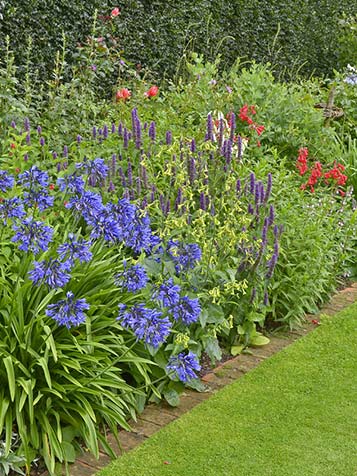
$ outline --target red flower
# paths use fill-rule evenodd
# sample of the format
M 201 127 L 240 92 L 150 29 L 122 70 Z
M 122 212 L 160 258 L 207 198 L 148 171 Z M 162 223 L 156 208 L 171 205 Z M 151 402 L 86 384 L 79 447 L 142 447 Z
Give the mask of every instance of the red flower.
M 316 319 L 313 319 L 311 320 L 312 324 L 316 325 L 320 325 L 320 321 Z
M 131 93 L 127 88 L 123 88 L 119 90 L 118 90 L 116 94 L 116 101 L 124 100 L 124 101 L 130 98 L 131 97 Z
M 255 125 L 254 128 L 256 131 L 259 137 L 262 134 L 265 129 L 266 128 L 262 125 Z
M 16 148 L 16 144 L 15 143 L 11 143 L 10 146 L 11 149 L 15 149 Z
M 120 13 L 120 9 L 117 7 L 115 8 L 111 11 L 111 16 L 112 18 L 117 17 Z
M 55 186 L 54 184 L 50 184 L 49 187 L 50 190 L 54 190 Z
M 154 85 L 152 86 L 151 86 L 149 90 L 143 94 L 147 97 L 154 97 L 158 94 L 159 90 L 158 86 Z

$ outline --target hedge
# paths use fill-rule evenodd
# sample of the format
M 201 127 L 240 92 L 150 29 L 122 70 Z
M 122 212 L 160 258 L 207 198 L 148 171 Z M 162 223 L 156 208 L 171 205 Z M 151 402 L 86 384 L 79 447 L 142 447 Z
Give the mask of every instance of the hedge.
M 348 0 L 292 0 L 283 2 L 279 0 L 211 0 L 129 0 L 115 2 L 106 0 L 93 0 L 85 2 L 42 0 L 34 0 L 30 2 L 16 0 L 0 1 L 0 13 L 3 17 L 0 24 L 0 47 L 4 46 L 6 34 L 11 36 L 11 46 L 15 53 L 19 65 L 24 64 L 26 51 L 26 39 L 30 34 L 34 40 L 33 62 L 41 71 L 42 76 L 47 78 L 53 66 L 56 50 L 60 48 L 62 31 L 67 34 L 68 62 L 78 42 L 83 42 L 90 33 L 94 11 L 97 7 L 100 14 L 108 15 L 113 7 L 120 7 L 121 13 L 115 34 L 118 38 L 126 59 L 151 70 L 159 77 L 167 76 L 173 78 L 180 66 L 180 61 L 185 51 L 192 49 L 201 54 L 208 60 L 212 60 L 219 52 L 222 56 L 222 64 L 229 67 L 238 56 L 262 62 L 271 62 L 276 73 L 289 77 L 291 72 L 299 71 L 305 75 L 326 75 L 343 66 L 341 52 L 339 48 L 339 38 L 341 31 L 339 20 L 344 12 L 350 15 L 357 14 L 357 4 Z

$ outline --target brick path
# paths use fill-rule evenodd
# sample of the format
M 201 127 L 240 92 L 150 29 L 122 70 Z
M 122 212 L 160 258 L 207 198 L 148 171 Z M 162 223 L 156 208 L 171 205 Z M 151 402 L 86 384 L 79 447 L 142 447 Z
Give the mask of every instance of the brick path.
M 208 398 L 222 387 L 229 384 L 260 364 L 264 360 L 317 327 L 311 321 L 318 321 L 320 314 L 332 315 L 353 303 L 357 301 L 357 282 L 334 295 L 329 303 L 325 305 L 317 315 L 308 315 L 306 324 L 300 329 L 282 336 L 270 336 L 270 342 L 267 346 L 251 349 L 249 353 L 240 355 L 224 363 L 202 378 L 206 386 L 206 392 L 200 393 L 187 389 L 180 397 L 180 406 L 173 408 L 164 403 L 157 405 L 151 404 L 147 406 L 136 422 L 131 422 L 132 432 L 120 431 L 120 448 L 113 436 L 108 436 L 109 443 L 118 456 L 123 453 L 129 451 L 141 443 L 161 428 L 185 413 L 204 400 Z M 110 462 L 110 458 L 105 454 L 101 452 L 98 461 L 89 453 L 83 453 L 70 468 L 70 476 L 93 476 L 97 471 L 105 466 Z M 48 476 L 47 471 L 40 476 Z

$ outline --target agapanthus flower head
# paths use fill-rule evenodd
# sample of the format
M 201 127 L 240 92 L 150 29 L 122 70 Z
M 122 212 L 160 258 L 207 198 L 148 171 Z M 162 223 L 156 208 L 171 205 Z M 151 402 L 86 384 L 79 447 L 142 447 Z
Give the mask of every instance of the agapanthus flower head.
M 201 308 L 198 298 L 191 299 L 187 296 L 182 296 L 176 304 L 170 307 L 170 311 L 176 321 L 182 320 L 180 321 L 187 326 L 193 323 L 197 322 L 198 319 L 201 312 Z
M 63 263 L 56 259 L 52 259 L 39 261 L 34 261 L 34 266 L 33 270 L 29 271 L 30 278 L 35 285 L 47 284 L 51 288 L 62 288 L 67 284 L 71 277 L 68 272 L 70 268 L 70 264 L 67 262 Z
M 163 306 L 168 307 L 173 307 L 179 302 L 181 289 L 179 285 L 175 285 L 172 278 L 169 278 L 166 282 L 162 283 L 158 289 L 154 293 L 152 298 L 162 301 Z
M 28 207 L 32 207 L 37 208 L 41 211 L 43 211 L 48 208 L 52 207 L 54 202 L 54 197 L 48 194 L 47 190 L 43 189 L 37 190 L 30 189 L 29 192 L 24 192 L 24 197 L 23 201 Z
M 61 192 L 77 193 L 82 194 L 84 191 L 84 187 L 85 183 L 82 177 L 75 174 L 67 174 L 57 179 L 57 184 Z
M 124 271 L 115 275 L 115 283 L 119 286 L 125 289 L 130 292 L 135 292 L 144 288 L 145 288 L 148 282 L 148 277 L 145 268 L 140 264 L 129 267 L 126 267 L 126 262 L 124 262 Z
M 81 195 L 77 195 L 71 198 L 66 207 L 71 208 L 76 211 L 82 214 L 86 220 L 91 217 L 95 217 L 102 211 L 103 207 L 101 195 L 90 191 L 84 191 Z
M 15 182 L 14 177 L 4 170 L 0 170 L 0 189 L 3 193 L 4 192 L 8 189 L 10 189 L 14 186 Z
M 190 352 L 187 354 L 183 352 L 175 356 L 171 356 L 166 367 L 167 370 L 170 377 L 177 378 L 181 381 L 185 383 L 197 378 L 195 371 L 200 371 L 201 367 L 197 357 L 194 353 Z
M 127 310 L 126 305 L 119 305 L 119 314 L 117 318 L 125 329 L 129 329 L 134 333 L 138 340 L 142 340 L 147 344 L 152 346 L 155 348 L 159 347 L 167 338 L 170 333 L 170 331 L 172 324 L 167 317 L 162 318 L 162 313 L 159 311 L 145 307 L 144 303 L 134 305 L 131 309 Z
M 32 189 L 39 187 L 47 187 L 49 184 L 49 178 L 47 172 L 42 171 L 35 166 L 32 166 L 30 169 L 19 175 L 17 183 L 21 185 L 25 188 Z
M 105 163 L 103 159 L 99 158 L 95 158 L 94 160 L 90 161 L 86 159 L 81 163 L 76 163 L 76 169 L 82 170 L 91 178 L 91 183 L 95 185 L 99 182 L 99 183 L 103 181 L 107 176 L 109 171 L 109 167 Z
M 112 209 L 111 204 L 107 204 L 107 206 L 103 206 L 98 213 L 93 212 L 90 214 L 84 213 L 83 215 L 86 221 L 92 228 L 91 234 L 91 238 L 94 239 L 102 237 L 109 242 L 113 242 L 120 241 L 122 238 L 121 230 L 118 222 L 114 213 L 112 213 Z
M 21 218 L 25 216 L 26 214 L 24 209 L 23 204 L 19 198 L 15 197 L 16 198 L 4 199 L 0 204 L 0 216 L 4 221 L 5 224 L 7 219 L 8 218 Z
M 85 240 L 81 238 L 77 238 L 73 233 L 69 233 L 67 239 L 68 241 L 58 247 L 57 251 L 59 256 L 62 261 L 66 261 L 73 265 L 75 259 L 78 259 L 80 263 L 89 262 L 92 258 L 92 253 L 90 250 L 91 242 Z
M 195 243 L 187 244 L 177 241 L 173 240 L 169 240 L 167 247 L 167 251 L 169 255 L 175 263 L 177 272 L 184 271 L 195 267 L 198 261 L 200 261 L 202 253 L 200 247 Z
M 51 227 L 45 225 L 40 221 L 36 221 L 32 218 L 27 218 L 22 221 L 20 225 L 13 225 L 13 229 L 17 232 L 12 239 L 13 242 L 20 242 L 19 249 L 25 251 L 31 251 L 36 255 L 40 250 L 45 251 L 48 249 L 48 246 L 52 239 L 53 231 Z
M 70 291 L 66 293 L 66 299 L 60 300 L 56 303 L 48 305 L 44 313 L 49 317 L 53 318 L 60 325 L 67 326 L 65 327 L 69 328 L 73 326 L 77 326 L 85 322 L 86 316 L 83 311 L 88 310 L 90 307 L 84 298 L 80 299 L 74 299 L 74 294 Z

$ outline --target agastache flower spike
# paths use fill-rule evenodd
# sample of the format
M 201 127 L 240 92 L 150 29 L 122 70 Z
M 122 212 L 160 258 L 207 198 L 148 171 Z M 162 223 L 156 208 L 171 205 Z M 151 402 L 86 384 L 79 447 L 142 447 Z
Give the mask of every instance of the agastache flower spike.
M 111 130 L 111 131 L 113 135 L 116 131 L 116 127 L 115 123 L 112 123 Z
M 207 117 L 207 127 L 206 140 L 210 140 L 212 141 L 214 140 L 213 129 L 213 122 L 211 113 L 209 113 Z
M 103 128 L 103 136 L 105 140 L 108 136 L 108 126 L 105 124 Z
M 250 183 L 249 181 L 250 189 L 250 193 L 252 193 L 252 195 L 255 191 L 255 175 L 253 171 L 250 175 Z
M 124 149 L 127 149 L 128 148 L 129 140 L 129 136 L 128 131 L 125 127 L 124 129 L 123 140 L 123 145 Z
M 92 135 L 93 139 L 96 139 L 97 135 L 97 128 L 94 126 L 93 125 L 92 131 Z
M 171 145 L 172 143 L 172 133 L 169 129 L 167 132 L 166 130 L 166 135 L 165 139 L 166 141 L 166 145 Z
M 194 137 L 191 141 L 190 147 L 190 151 L 193 153 L 195 153 L 197 149 L 195 140 Z
M 264 202 L 266 203 L 270 196 L 272 188 L 272 175 L 273 174 L 269 173 L 268 174 L 267 186 L 264 198 Z
M 156 126 L 154 121 L 153 120 L 150 124 L 149 128 L 148 133 L 149 136 L 152 141 L 155 141 L 156 137 Z

